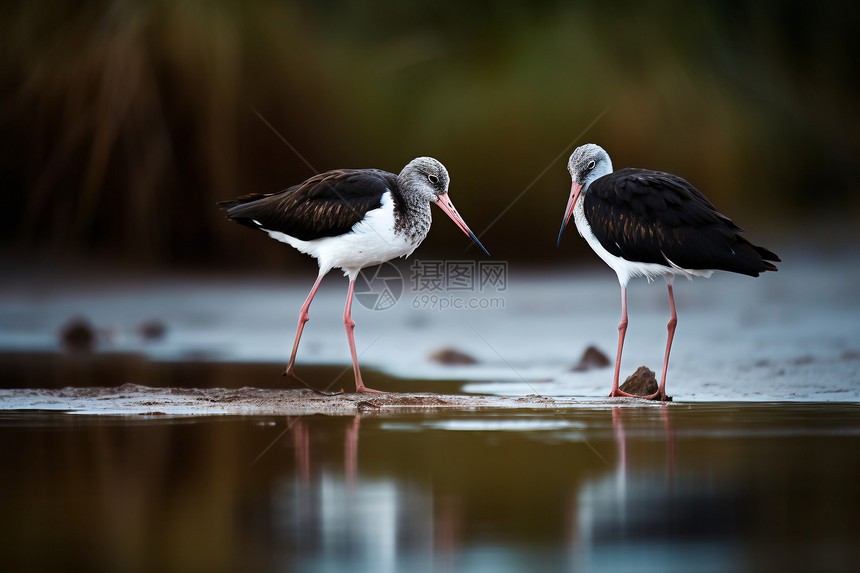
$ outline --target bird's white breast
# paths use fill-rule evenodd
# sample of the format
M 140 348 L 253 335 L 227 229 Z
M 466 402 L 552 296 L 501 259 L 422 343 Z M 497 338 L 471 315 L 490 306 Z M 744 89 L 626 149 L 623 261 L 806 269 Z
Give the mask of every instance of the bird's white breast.
M 355 224 L 347 234 L 304 241 L 281 232 L 265 230 L 270 237 L 290 245 L 303 253 L 311 255 L 317 259 L 321 270 L 326 272 L 332 268 L 342 268 L 346 274 L 354 276 L 360 269 L 378 264 L 396 258 L 410 255 L 425 237 L 416 242 L 409 241 L 406 236 L 395 232 L 394 202 L 390 192 L 385 192 L 381 199 L 381 206 L 368 212 L 362 220 Z

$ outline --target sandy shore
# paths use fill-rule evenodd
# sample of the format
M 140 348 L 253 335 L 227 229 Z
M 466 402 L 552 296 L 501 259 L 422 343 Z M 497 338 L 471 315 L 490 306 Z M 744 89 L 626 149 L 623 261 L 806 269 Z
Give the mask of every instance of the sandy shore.
M 128 384 L 115 388 L 90 387 L 84 388 L 0 390 L 0 410 L 37 411 L 60 411 L 85 414 L 118 415 L 309 415 L 317 414 L 346 415 L 422 411 L 441 409 L 470 411 L 494 409 L 567 409 L 588 406 L 632 404 L 645 405 L 650 403 L 641 400 L 583 401 L 571 398 L 552 398 L 533 395 L 514 397 L 426 394 L 422 393 L 348 394 L 324 396 L 305 389 L 271 390 L 252 388 L 228 389 L 218 388 L 206 389 L 156 388 Z

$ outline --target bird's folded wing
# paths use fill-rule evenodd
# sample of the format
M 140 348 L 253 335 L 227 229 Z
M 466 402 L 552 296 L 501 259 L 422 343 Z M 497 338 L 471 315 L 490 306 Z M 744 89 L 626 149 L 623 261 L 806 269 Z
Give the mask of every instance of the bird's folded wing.
M 743 230 L 718 211 L 708 199 L 684 179 L 667 173 L 640 169 L 621 169 L 594 181 L 585 195 L 583 207 L 595 237 L 609 253 L 627 260 L 702 270 L 723 270 L 756 276 L 764 270 L 776 270 L 773 266 L 763 260 L 773 253 L 751 244 L 737 233 Z
M 228 218 L 244 225 L 268 231 L 277 231 L 307 241 L 346 233 L 370 211 L 381 206 L 381 199 L 385 192 L 396 188 L 396 176 L 383 170 L 334 170 L 317 175 L 300 184 L 277 193 L 247 195 L 236 200 L 219 203 L 227 212 Z

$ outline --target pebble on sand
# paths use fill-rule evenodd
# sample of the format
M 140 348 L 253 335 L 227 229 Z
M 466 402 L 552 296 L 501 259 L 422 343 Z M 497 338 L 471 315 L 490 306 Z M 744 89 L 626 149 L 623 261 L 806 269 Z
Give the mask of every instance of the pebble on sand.
M 646 396 L 654 394 L 658 391 L 659 386 L 654 372 L 645 366 L 640 366 L 632 375 L 628 376 L 624 383 L 619 388 L 619 389 L 630 394 L 638 396 Z M 665 401 L 672 401 L 671 397 L 667 396 Z
M 147 342 L 151 342 L 160 340 L 164 338 L 167 330 L 166 325 L 162 321 L 155 319 L 150 319 L 141 324 L 138 329 L 138 333 L 143 340 Z
M 594 369 L 609 367 L 610 362 L 607 356 L 594 346 L 589 346 L 584 352 L 578 364 L 571 368 L 571 371 L 578 372 L 582 372 Z
M 86 318 L 76 317 L 71 319 L 64 325 L 60 329 L 59 336 L 61 344 L 66 351 L 70 353 L 88 353 L 92 352 L 96 339 L 96 334 L 95 330 Z
M 477 364 L 478 362 L 475 358 L 452 348 L 443 348 L 430 355 L 429 360 L 446 365 L 466 365 Z

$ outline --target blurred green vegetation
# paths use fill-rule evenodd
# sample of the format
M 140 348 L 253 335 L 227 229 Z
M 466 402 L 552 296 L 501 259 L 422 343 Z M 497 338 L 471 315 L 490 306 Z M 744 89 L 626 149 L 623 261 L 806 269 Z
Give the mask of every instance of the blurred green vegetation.
M 558 261 L 554 243 L 569 188 L 565 159 L 575 145 L 593 141 L 607 148 L 616 166 L 649 167 L 673 172 L 689 179 L 739 224 L 786 234 L 803 218 L 850 220 L 858 211 L 855 171 L 860 145 L 858 3 L 850 1 L 676 2 L 397 2 L 392 0 L 254 1 L 5 2 L 0 10 L 0 187 L 3 199 L 0 229 L 3 254 L 53 260 L 107 259 L 132 264 L 209 265 L 280 268 L 302 258 L 287 247 L 225 221 L 214 202 L 250 192 L 275 192 L 320 171 L 340 167 L 376 167 L 395 172 L 416 155 L 434 155 L 449 167 L 454 203 L 496 258 Z M 471 256 L 466 238 L 439 215 L 420 255 Z M 255 115 L 255 109 L 302 155 L 298 156 Z M 581 241 L 569 240 L 565 255 L 586 249 Z

